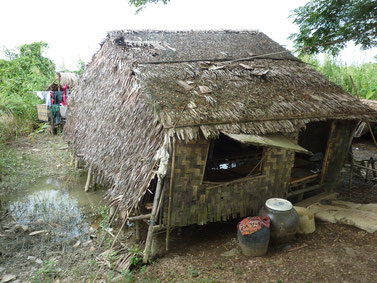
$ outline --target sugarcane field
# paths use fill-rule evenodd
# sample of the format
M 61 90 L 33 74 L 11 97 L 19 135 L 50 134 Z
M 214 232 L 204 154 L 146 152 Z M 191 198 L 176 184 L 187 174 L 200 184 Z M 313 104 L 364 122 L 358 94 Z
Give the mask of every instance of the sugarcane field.
M 377 31 L 374 19 L 377 18 L 377 4 L 372 0 L 353 1 L 295 0 L 288 3 L 214 0 L 116 0 L 97 2 L 67 0 L 65 4 L 6 0 L 0 4 L 6 13 L 0 20 L 2 44 L 0 50 L 0 282 L 299 282 L 375 282 L 377 277 Z M 59 16 L 47 19 L 51 11 Z

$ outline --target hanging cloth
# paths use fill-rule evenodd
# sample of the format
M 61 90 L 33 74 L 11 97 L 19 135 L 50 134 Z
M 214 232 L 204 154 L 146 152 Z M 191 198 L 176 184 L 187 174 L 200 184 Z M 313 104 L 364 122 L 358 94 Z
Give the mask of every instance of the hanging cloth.
M 250 235 L 260 230 L 264 227 L 269 228 L 270 226 L 270 220 L 269 216 L 262 217 L 256 216 L 254 217 L 248 217 L 244 219 L 238 224 L 238 228 L 243 236 L 248 235 Z
M 66 99 L 67 101 L 67 90 L 68 86 L 66 83 L 63 88 L 63 96 L 62 100 L 61 105 L 65 106 L 67 104 Z
M 52 103 L 52 100 L 53 92 L 49 92 L 47 96 L 46 94 L 46 105 L 49 107 L 51 107 Z

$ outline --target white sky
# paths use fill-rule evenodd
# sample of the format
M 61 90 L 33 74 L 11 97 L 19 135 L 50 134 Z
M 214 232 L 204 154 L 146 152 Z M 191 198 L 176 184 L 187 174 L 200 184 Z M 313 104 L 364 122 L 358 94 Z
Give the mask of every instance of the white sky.
M 0 0 L 0 47 L 13 48 L 21 44 L 39 41 L 46 41 L 50 47 L 45 54 L 55 62 L 58 68 L 63 64 L 70 69 L 75 69 L 79 58 L 86 62 L 90 62 L 91 56 L 99 49 L 99 44 L 106 35 L 107 31 L 118 29 L 223 29 L 256 29 L 265 33 L 274 40 L 292 50 L 292 44 L 287 38 L 292 32 L 297 32 L 298 28 L 292 23 L 292 19 L 288 18 L 291 10 L 305 4 L 307 0 L 209 0 L 172 0 L 168 5 L 158 4 L 151 4 L 144 10 L 135 16 L 136 9 L 128 5 L 128 0 L 30 0 Z M 377 54 L 377 50 L 361 51 L 356 47 L 350 47 L 341 54 L 341 59 L 349 64 L 373 61 L 373 56 Z

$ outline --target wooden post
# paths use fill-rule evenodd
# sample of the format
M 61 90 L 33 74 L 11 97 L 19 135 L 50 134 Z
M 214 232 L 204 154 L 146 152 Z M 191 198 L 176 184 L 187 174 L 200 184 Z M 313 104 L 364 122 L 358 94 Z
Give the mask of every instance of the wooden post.
M 372 169 L 376 170 L 375 162 L 372 156 L 370 159 L 370 161 Z M 373 174 L 373 177 L 377 177 L 377 172 L 372 170 Z
M 365 182 L 367 182 L 369 178 L 369 162 L 365 160 L 364 162 L 363 160 L 363 165 L 364 165 L 366 169 Z
M 151 252 L 151 258 L 152 260 L 156 258 L 158 254 L 159 249 L 158 246 L 159 248 L 158 241 L 158 235 L 154 234 L 153 239 L 152 237 Z
M 153 226 L 155 225 L 156 219 L 157 210 L 160 197 L 163 180 L 163 179 L 158 176 L 158 180 L 155 194 L 153 204 L 148 231 L 145 247 L 143 255 L 143 262 L 145 263 L 149 262 L 151 254 L 151 248 L 152 242 L 154 235 Z
M 334 133 L 336 125 L 335 126 L 335 121 L 332 121 L 326 147 L 325 155 L 322 163 L 321 170 L 320 184 L 322 185 L 324 182 L 328 167 L 328 161 L 330 153 L 329 147 L 333 138 Z
M 352 158 L 350 166 L 349 180 L 349 184 L 348 189 L 349 194 L 351 193 L 352 183 L 353 174 L 354 162 Z
M 138 220 L 136 221 L 135 222 L 135 235 L 136 241 L 138 244 L 141 240 L 140 229 L 140 221 Z
M 91 180 L 92 174 L 92 165 L 90 165 L 88 172 L 87 179 L 85 187 L 85 192 L 88 192 L 90 187 Z
M 173 193 L 174 179 L 175 167 L 176 147 L 175 142 L 173 142 L 173 152 L 171 170 L 171 174 L 169 190 L 169 196 L 168 215 L 168 220 L 166 232 L 166 251 L 170 250 L 169 249 L 169 238 L 171 223 L 172 203 Z

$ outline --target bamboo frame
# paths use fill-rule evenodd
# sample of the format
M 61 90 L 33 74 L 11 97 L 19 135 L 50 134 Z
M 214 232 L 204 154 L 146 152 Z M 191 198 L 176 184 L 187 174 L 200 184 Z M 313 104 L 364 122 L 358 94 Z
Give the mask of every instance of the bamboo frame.
M 175 169 L 176 149 L 176 143 L 174 140 L 173 145 L 173 152 L 171 170 L 171 176 L 169 190 L 169 195 L 168 214 L 168 221 L 166 233 L 166 251 L 170 250 L 169 249 L 169 237 L 171 224 L 172 204 L 174 180 Z
M 321 186 L 324 182 L 324 179 L 326 175 L 328 167 L 328 161 L 330 153 L 329 148 L 331 142 L 333 138 L 335 130 L 335 122 L 334 119 L 331 123 L 330 131 L 328 137 L 326 148 L 326 151 L 323 162 L 322 163 L 322 170 L 320 180 L 320 182 Z
M 163 177 L 158 176 L 158 180 L 153 204 L 152 212 L 150 216 L 150 220 L 147 237 L 144 251 L 143 256 L 143 262 L 145 263 L 149 262 L 151 254 L 151 247 L 153 240 L 154 236 L 153 227 L 155 225 L 156 219 L 156 214 L 158 210 L 157 209 L 161 193 L 161 189 L 163 184 Z
M 84 188 L 85 192 L 88 192 L 89 190 L 92 177 L 92 165 L 90 165 L 89 168 L 87 178 L 86 183 Z

